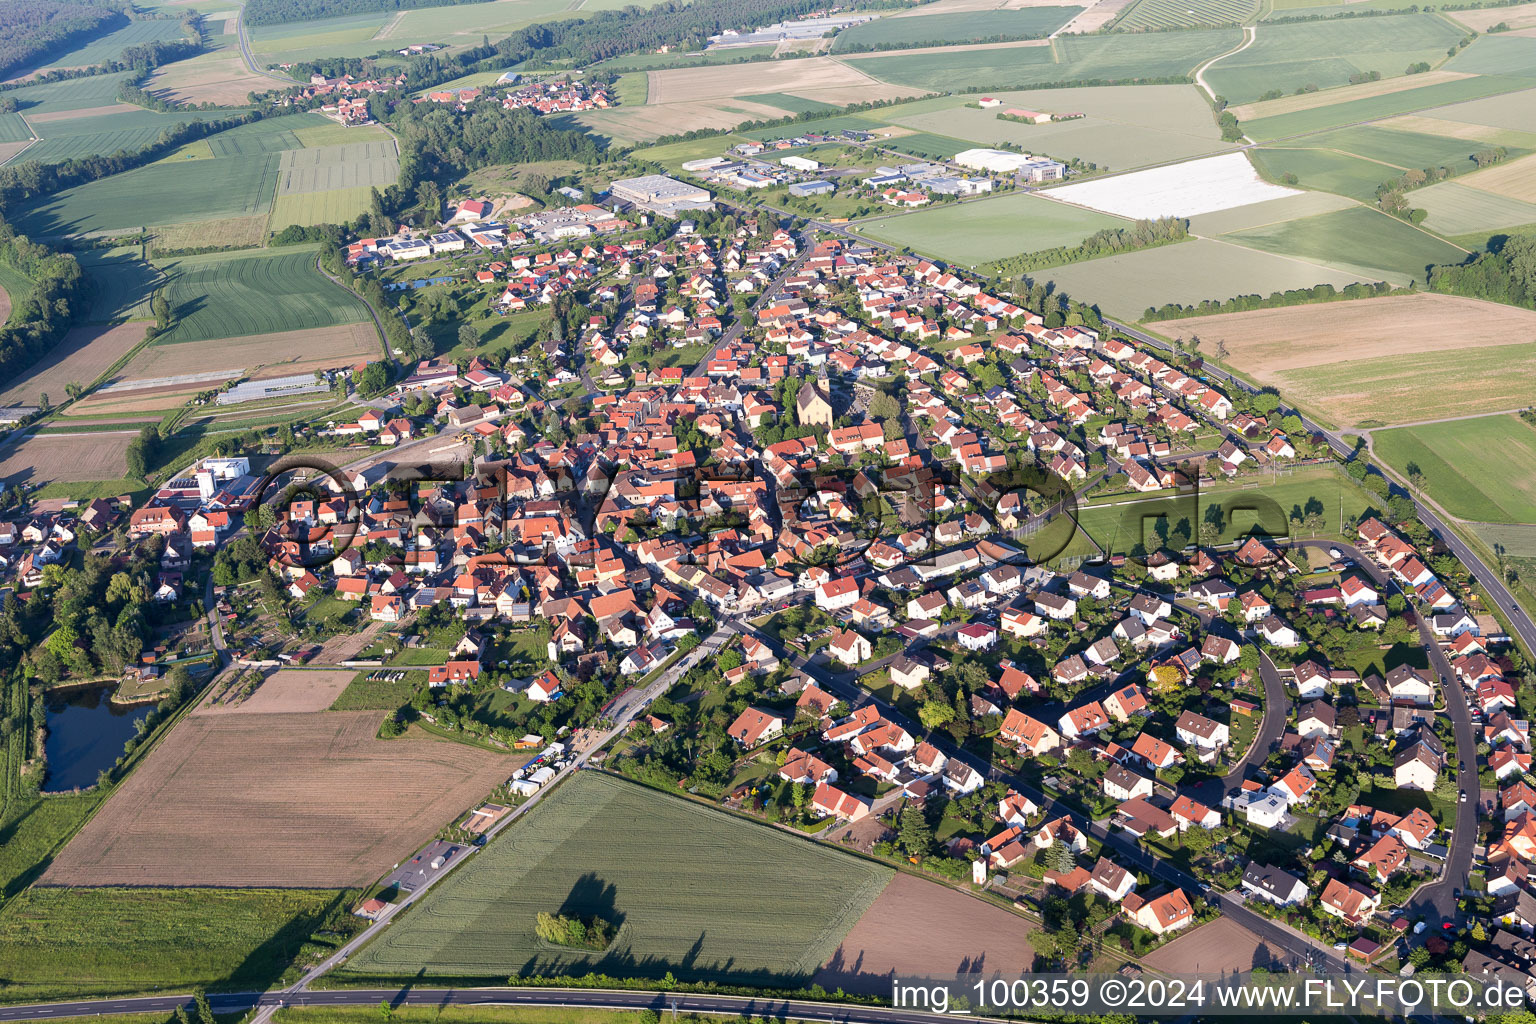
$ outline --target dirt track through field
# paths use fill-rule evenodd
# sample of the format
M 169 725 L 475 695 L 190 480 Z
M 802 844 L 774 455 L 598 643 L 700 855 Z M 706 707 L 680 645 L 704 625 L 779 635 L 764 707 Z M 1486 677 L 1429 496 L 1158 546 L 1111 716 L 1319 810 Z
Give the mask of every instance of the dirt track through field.
M 341 887 L 369 884 L 505 780 L 523 759 L 415 735 L 389 740 L 377 738 L 381 712 L 194 714 L 180 721 L 51 864 L 40 885 L 101 885 Z
M 1028 970 L 1036 954 L 1027 939 L 1035 925 L 1007 911 L 937 883 L 898 873 L 845 937 L 836 954 L 812 978 L 825 988 L 864 993 L 888 992 L 893 977 L 955 974 L 966 964 L 970 970 L 1016 976 Z

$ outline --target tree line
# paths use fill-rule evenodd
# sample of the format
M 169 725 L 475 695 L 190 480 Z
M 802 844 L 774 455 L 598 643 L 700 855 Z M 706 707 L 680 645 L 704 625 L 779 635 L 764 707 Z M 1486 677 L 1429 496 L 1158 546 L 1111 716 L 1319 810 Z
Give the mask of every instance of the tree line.
M 1536 309 L 1536 235 L 1520 234 L 1490 239 L 1489 250 L 1466 263 L 1432 267 L 1428 279 L 1429 287 L 1436 291 Z
M 1189 221 L 1185 218 L 1163 217 L 1155 220 L 1139 220 L 1130 228 L 1109 228 L 1098 231 L 1076 246 L 1064 246 L 1027 253 L 994 262 L 988 268 L 994 275 L 1013 276 L 1022 273 L 1185 240 L 1188 236 Z
M 88 284 L 76 259 L 16 234 L 8 224 L 0 219 L 0 262 L 9 266 L 32 282 L 31 290 L 23 294 L 11 295 L 12 312 L 0 331 L 0 379 L 13 380 L 28 366 L 42 357 L 60 340 L 86 302 Z
M 1223 299 L 1207 299 L 1195 304 L 1168 303 L 1160 307 L 1147 307 L 1141 318 L 1142 322 L 1158 321 L 1188 317 L 1277 308 L 1321 302 L 1369 298 L 1400 294 L 1411 294 L 1412 289 L 1396 289 L 1387 282 L 1366 283 L 1357 281 L 1340 290 L 1329 284 L 1320 284 L 1313 287 L 1273 292 L 1267 297 L 1256 294 L 1247 294 Z
M 48 56 L 63 51 L 94 34 L 123 27 L 130 20 L 117 10 L 77 2 L 63 3 L 46 0 L 8 0 L 0 6 L 0 76 L 9 77 L 11 73 L 43 62 Z

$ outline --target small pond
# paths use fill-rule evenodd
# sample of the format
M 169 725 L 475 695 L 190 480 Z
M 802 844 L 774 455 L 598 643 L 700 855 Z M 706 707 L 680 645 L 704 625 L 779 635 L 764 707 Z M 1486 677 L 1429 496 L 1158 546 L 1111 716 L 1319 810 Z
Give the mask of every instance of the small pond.
M 45 748 L 48 769 L 43 792 L 67 791 L 94 785 L 100 772 L 111 767 L 122 754 L 126 742 L 136 734 L 136 723 L 146 717 L 154 707 L 153 703 L 125 706 L 110 703 L 113 687 L 81 687 L 45 693 L 47 732 Z

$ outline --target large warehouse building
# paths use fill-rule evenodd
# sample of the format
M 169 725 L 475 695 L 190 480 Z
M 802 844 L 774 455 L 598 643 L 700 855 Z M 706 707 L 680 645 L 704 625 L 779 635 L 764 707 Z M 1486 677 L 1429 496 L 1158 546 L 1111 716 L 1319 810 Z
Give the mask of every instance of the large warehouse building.
M 642 208 L 664 213 L 677 209 L 691 208 L 695 209 L 711 204 L 712 198 L 711 193 L 702 187 L 677 180 L 664 175 L 654 174 L 640 177 L 615 181 L 610 185 L 610 193 L 613 197 L 624 200 Z

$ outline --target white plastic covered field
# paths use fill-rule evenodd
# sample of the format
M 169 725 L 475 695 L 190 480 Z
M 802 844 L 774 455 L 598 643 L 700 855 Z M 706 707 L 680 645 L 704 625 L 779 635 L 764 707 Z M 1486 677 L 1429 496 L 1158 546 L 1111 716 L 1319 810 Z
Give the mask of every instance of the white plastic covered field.
M 1298 194 L 1298 190 L 1271 184 L 1261 179 L 1244 153 L 1230 153 L 1043 191 L 1039 194 L 1100 211 L 1136 219 L 1149 219 L 1164 216 L 1188 217 Z

